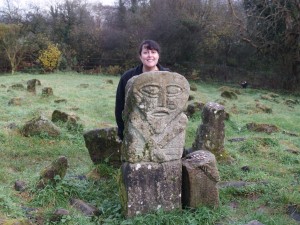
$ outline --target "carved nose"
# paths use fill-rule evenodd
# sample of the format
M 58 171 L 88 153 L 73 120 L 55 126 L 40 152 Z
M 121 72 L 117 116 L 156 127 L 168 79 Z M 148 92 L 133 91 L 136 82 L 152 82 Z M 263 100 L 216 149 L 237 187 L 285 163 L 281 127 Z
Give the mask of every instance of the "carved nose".
M 161 107 L 165 107 L 166 105 L 166 96 L 164 92 L 163 92 L 159 94 L 158 99 L 158 106 Z

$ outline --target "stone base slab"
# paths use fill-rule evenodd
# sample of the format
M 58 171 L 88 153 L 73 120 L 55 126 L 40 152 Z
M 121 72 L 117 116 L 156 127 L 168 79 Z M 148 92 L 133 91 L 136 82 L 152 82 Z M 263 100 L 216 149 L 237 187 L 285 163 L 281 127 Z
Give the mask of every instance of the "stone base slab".
M 161 209 L 166 211 L 181 208 L 182 164 L 181 160 L 171 161 L 162 163 L 144 162 L 134 164 L 126 162 L 122 164 L 120 178 L 120 194 L 124 217 L 132 217 L 140 214 L 144 214 Z

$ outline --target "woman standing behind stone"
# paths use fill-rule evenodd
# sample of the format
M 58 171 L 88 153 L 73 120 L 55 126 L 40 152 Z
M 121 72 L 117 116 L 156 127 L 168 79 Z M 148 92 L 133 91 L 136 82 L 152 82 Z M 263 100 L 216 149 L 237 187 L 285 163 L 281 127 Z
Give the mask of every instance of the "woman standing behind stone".
M 124 109 L 125 99 L 125 88 L 127 83 L 129 79 L 133 77 L 141 74 L 145 72 L 156 71 L 169 71 L 169 69 L 165 68 L 158 63 L 160 56 L 160 47 L 158 43 L 152 40 L 145 40 L 140 44 L 139 51 L 139 57 L 141 64 L 134 68 L 127 71 L 122 75 L 118 85 L 116 93 L 115 112 L 115 116 L 118 128 L 118 135 L 121 140 L 123 140 L 124 122 L 122 118 L 122 113 Z

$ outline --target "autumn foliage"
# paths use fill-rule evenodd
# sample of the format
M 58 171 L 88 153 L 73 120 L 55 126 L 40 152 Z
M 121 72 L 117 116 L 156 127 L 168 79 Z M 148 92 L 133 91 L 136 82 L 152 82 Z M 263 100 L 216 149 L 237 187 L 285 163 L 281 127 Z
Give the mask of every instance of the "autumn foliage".
M 61 54 L 61 52 L 56 45 L 52 44 L 49 44 L 47 48 L 48 49 L 46 49 L 42 51 L 41 52 L 38 58 L 38 59 L 42 66 L 45 71 L 50 72 L 51 72 L 58 68 L 60 60 Z

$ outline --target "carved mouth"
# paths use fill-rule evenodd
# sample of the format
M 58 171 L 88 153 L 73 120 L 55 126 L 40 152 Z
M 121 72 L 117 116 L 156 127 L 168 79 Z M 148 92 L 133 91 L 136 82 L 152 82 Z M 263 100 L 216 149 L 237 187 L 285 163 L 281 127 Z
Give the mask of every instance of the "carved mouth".
M 157 117 L 162 117 L 170 115 L 168 114 L 170 113 L 166 110 L 159 110 L 154 112 L 153 111 L 152 116 Z

